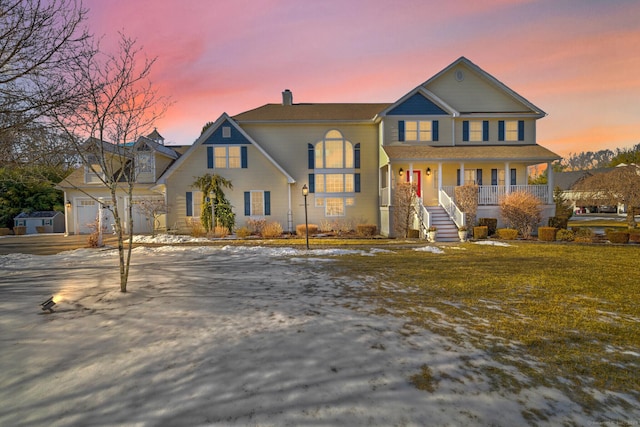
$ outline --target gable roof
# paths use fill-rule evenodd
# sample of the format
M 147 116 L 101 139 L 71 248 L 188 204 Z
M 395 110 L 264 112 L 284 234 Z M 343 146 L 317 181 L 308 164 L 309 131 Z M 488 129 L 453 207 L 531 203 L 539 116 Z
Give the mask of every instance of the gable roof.
M 418 86 L 397 101 L 380 112 L 380 116 L 393 115 L 395 114 L 406 115 L 416 114 L 416 112 L 410 112 L 404 111 L 403 107 L 423 110 L 418 113 L 426 115 L 433 114 L 439 115 L 443 113 L 452 115 L 454 118 L 460 114 L 453 108 L 437 96 L 423 87 Z M 438 111 L 439 109 L 442 113 Z
M 241 113 L 233 117 L 238 123 L 285 122 L 372 122 L 379 113 L 390 105 L 389 103 L 331 103 L 311 104 L 305 103 L 301 104 L 284 105 L 280 104 L 267 104 L 252 110 Z
M 157 184 L 166 184 L 167 180 L 173 173 L 191 154 L 196 148 L 202 145 L 224 124 L 228 124 L 238 131 L 246 141 L 257 148 L 261 153 L 266 158 L 286 177 L 288 183 L 292 184 L 296 182 L 294 178 L 280 165 L 254 140 L 226 113 L 223 113 L 216 121 L 213 125 L 209 126 L 187 150 L 184 154 L 175 161 L 161 176 L 157 181 Z
M 524 105 L 538 116 L 543 117 L 547 115 L 544 111 L 514 91 L 490 74 L 482 69 L 464 56 L 462 56 L 419 86 L 426 87 L 431 83 L 438 79 L 443 75 L 447 73 L 458 65 L 462 64 L 474 71 L 477 75 L 497 88 L 504 92 L 518 102 Z
M 14 217 L 14 219 L 20 219 L 41 218 L 52 218 L 58 215 L 62 215 L 62 213 L 58 211 L 33 211 L 33 212 L 26 213 L 28 212 L 23 212 Z
M 140 136 L 134 145 L 134 148 L 136 148 L 143 144 L 145 144 L 150 147 L 157 152 L 166 156 L 172 159 L 176 159 L 181 155 L 171 148 L 167 146 L 163 145 L 148 137 Z

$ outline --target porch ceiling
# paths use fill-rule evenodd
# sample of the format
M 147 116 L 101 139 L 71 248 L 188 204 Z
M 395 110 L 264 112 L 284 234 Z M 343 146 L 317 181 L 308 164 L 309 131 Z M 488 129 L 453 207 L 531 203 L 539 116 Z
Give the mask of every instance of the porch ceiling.
M 561 157 L 549 150 L 539 145 L 483 146 L 445 146 L 441 147 L 427 146 L 415 146 L 398 145 L 394 146 L 382 146 L 391 161 L 418 161 L 423 160 L 434 161 L 514 161 L 527 162 L 532 164 L 552 161 L 560 159 Z

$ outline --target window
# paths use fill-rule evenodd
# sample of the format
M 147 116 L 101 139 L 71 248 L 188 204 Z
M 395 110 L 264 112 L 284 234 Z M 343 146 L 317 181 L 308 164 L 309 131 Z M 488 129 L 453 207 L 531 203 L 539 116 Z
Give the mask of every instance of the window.
M 465 120 L 463 123 L 463 141 L 476 142 L 485 142 L 489 140 L 489 123 L 487 120 L 483 121 L 476 120 L 472 121 Z
M 239 146 L 216 146 L 214 147 L 207 147 L 207 167 L 210 168 L 222 169 L 231 168 L 247 168 L 247 148 Z
M 438 127 L 438 120 L 432 121 L 399 121 L 399 141 L 438 141 L 439 137 Z
M 476 180 L 477 176 L 476 169 L 465 169 L 464 172 L 464 184 L 472 184 L 472 185 L 476 184 Z
M 340 193 L 353 192 L 355 191 L 354 178 L 354 174 L 315 174 L 315 186 L 314 188 L 316 193 Z
M 344 216 L 345 212 L 344 199 L 342 198 L 326 198 L 325 215 L 328 217 L 335 217 Z
M 104 178 L 104 173 L 102 172 L 102 168 L 100 164 L 99 165 L 96 156 L 88 156 L 86 161 L 90 164 L 85 167 L 85 183 L 100 183 L 102 182 L 101 178 Z
M 198 191 L 191 192 L 186 192 L 186 215 L 184 216 L 190 217 L 194 217 L 199 218 L 201 214 L 202 204 L 202 192 Z
M 248 191 L 244 193 L 244 210 L 245 216 L 265 216 L 270 215 L 270 191 L 261 191 L 255 190 L 253 191 Z
M 499 133 L 498 137 L 499 141 L 506 141 L 511 142 L 520 141 L 524 141 L 524 120 L 512 120 L 508 121 L 500 120 L 499 123 Z

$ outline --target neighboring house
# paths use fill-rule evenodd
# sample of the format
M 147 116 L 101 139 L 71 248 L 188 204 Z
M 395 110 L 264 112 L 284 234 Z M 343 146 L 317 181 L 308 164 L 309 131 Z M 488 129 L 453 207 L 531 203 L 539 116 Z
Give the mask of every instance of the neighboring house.
M 160 176 L 180 155 L 186 148 L 165 146 L 163 137 L 155 130 L 150 135 L 141 137 L 136 141 L 119 148 L 126 152 L 127 164 L 123 167 L 135 167 L 136 181 L 133 194 L 133 232 L 138 233 L 151 233 L 152 221 L 144 211 L 135 207 L 144 200 L 164 200 L 163 195 L 151 190 Z M 75 171 L 68 177 L 56 186 L 65 192 L 66 214 L 66 233 L 71 234 L 83 234 L 90 233 L 95 229 L 100 207 L 111 203 L 111 195 L 98 176 L 102 172 L 98 162 L 93 162 L 93 169 L 87 166 L 83 166 Z M 128 221 L 128 202 L 124 189 L 127 184 L 123 183 L 123 188 L 118 196 L 119 208 L 124 220 Z M 110 214 L 107 209 L 103 209 L 103 227 L 106 231 L 111 232 L 111 221 Z M 115 153 L 119 154 L 112 144 L 104 143 L 104 147 L 108 148 Z M 100 143 L 96 140 L 89 140 L 94 144 Z
M 443 206 L 458 226 L 465 222 L 455 206 L 454 188 L 467 182 L 479 185 L 477 217 L 499 218 L 498 200 L 502 195 L 519 190 L 532 192 L 541 199 L 544 218 L 554 215 L 552 173 L 548 185 L 538 186 L 527 185 L 528 167 L 543 164 L 549 165 L 560 156 L 536 144 L 536 121 L 545 116 L 544 112 L 462 56 L 446 68 L 393 103 L 321 104 L 295 104 L 290 90 L 284 90 L 282 104 L 267 104 L 232 117 L 224 113 L 181 155 L 176 158 L 147 190 L 164 196 L 168 206 L 165 227 L 177 226 L 184 232 L 190 220 L 200 216 L 201 195 L 191 185 L 197 177 L 208 173 L 221 175 L 232 182 L 233 188 L 224 191 L 236 214 L 236 226 L 244 226 L 250 218 L 279 222 L 285 231 L 295 231 L 295 226 L 305 222 L 303 185 L 308 185 L 308 219 L 310 223 L 343 226 L 372 223 L 377 225 L 383 235 L 393 236 L 393 191 L 398 182 L 413 182 L 416 186 L 419 200 L 415 225 L 424 234 L 428 225 L 435 225 L 435 210 Z
M 584 192 L 573 189 L 575 185 L 586 178 L 597 174 L 609 172 L 615 168 L 611 167 L 609 168 L 602 168 L 562 172 L 555 172 L 555 186 L 561 189 L 563 196 L 567 202 L 571 203 L 573 211 L 578 214 L 583 213 L 626 213 L 627 209 L 625 205 L 621 204 L 617 206 L 611 206 L 605 205 L 593 206 L 590 201 L 584 200 Z M 618 166 L 626 166 L 624 163 Z
M 63 233 L 65 230 L 65 219 L 63 213 L 56 211 L 37 211 L 33 212 L 27 213 L 24 212 L 14 217 L 14 226 L 22 227 L 26 227 L 26 234 L 45 233 Z

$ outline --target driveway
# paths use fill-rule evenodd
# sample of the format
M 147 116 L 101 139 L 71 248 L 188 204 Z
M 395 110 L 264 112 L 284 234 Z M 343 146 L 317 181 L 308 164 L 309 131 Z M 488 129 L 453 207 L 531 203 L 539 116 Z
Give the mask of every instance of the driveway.
M 41 234 L 13 236 L 4 236 L 0 237 L 0 255 L 5 255 L 15 253 L 19 253 L 37 255 L 50 255 L 65 251 L 88 247 L 88 235 L 79 235 L 65 236 L 59 232 L 54 234 Z M 115 246 L 117 241 L 114 236 L 110 235 L 104 238 L 104 244 Z

